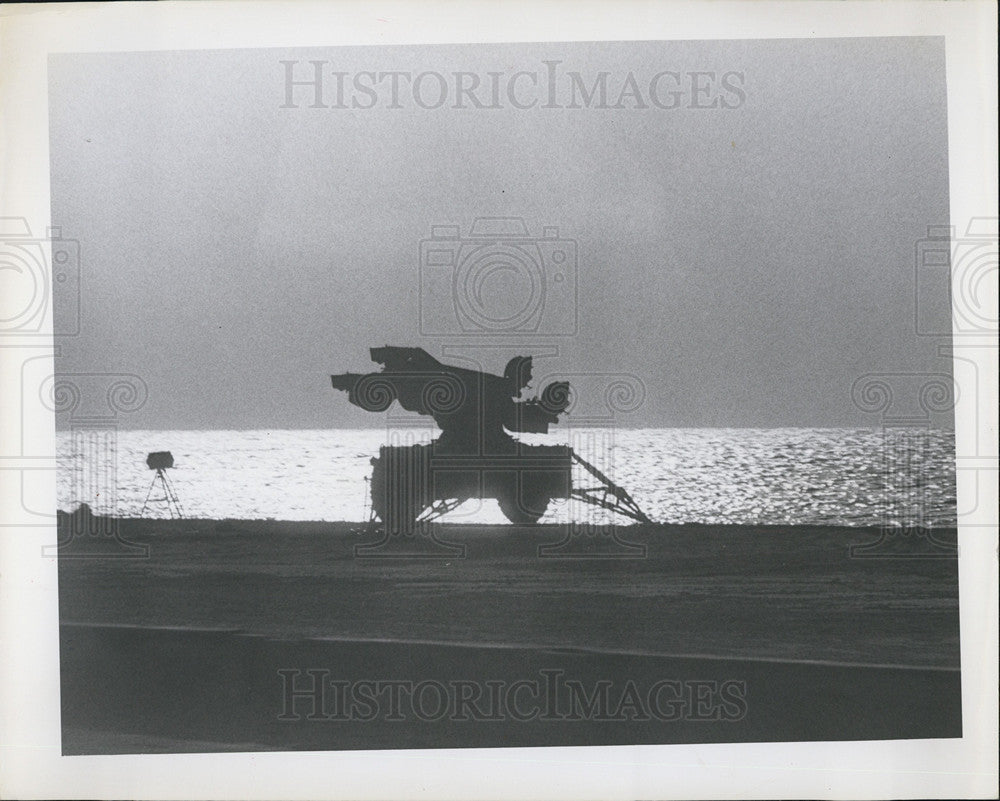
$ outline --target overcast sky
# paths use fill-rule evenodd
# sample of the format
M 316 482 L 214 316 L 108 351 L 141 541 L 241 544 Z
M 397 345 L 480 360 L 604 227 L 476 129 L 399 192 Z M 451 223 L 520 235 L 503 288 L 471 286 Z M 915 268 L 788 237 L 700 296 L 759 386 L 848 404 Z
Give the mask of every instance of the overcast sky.
M 82 334 L 61 341 L 61 372 L 135 372 L 150 387 L 147 405 L 119 422 L 133 428 L 302 428 L 380 425 L 328 385 L 330 372 L 367 370 L 370 345 L 416 345 L 436 354 L 465 340 L 420 332 L 421 244 L 434 225 L 457 224 L 465 236 L 478 216 L 522 216 L 534 236 L 550 225 L 576 244 L 577 333 L 565 337 L 522 336 L 515 351 L 490 351 L 485 365 L 500 374 L 507 356 L 557 345 L 558 355 L 538 362 L 537 372 L 634 373 L 646 387 L 645 403 L 619 424 L 666 426 L 829 426 L 873 423 L 850 403 L 854 379 L 873 371 L 949 371 L 935 341 L 914 334 L 914 252 L 927 227 L 948 222 L 946 111 L 943 39 L 900 39 L 527 45 L 66 55 L 50 60 L 52 220 L 82 247 Z M 284 60 L 293 60 L 297 80 L 312 77 L 311 59 L 324 61 L 324 103 L 336 104 L 334 71 L 346 73 L 346 108 L 314 108 L 311 87 L 292 87 L 295 108 L 287 108 Z M 450 95 L 440 108 L 420 108 L 407 82 L 424 71 L 440 74 Z M 479 101 L 491 106 L 490 73 L 497 73 L 499 108 L 454 107 L 455 71 L 475 74 Z M 608 108 L 571 108 L 571 71 L 588 87 L 607 71 Z M 383 80 L 369 109 L 370 93 L 350 89 L 356 74 L 405 71 L 397 109 Z M 537 321 L 540 333 L 557 333 L 571 301 L 552 283 Z M 546 61 L 559 61 L 557 108 L 545 108 Z M 440 81 L 433 75 L 421 82 L 423 105 L 435 105 Z M 503 274 L 488 277 L 484 292 L 514 291 Z M 638 91 L 614 108 L 631 71 Z M 934 308 L 923 312 L 947 319 L 944 286 Z M 656 101 L 649 97 L 652 77 L 663 72 Z M 484 341 L 504 347 L 512 337 L 492 335 Z

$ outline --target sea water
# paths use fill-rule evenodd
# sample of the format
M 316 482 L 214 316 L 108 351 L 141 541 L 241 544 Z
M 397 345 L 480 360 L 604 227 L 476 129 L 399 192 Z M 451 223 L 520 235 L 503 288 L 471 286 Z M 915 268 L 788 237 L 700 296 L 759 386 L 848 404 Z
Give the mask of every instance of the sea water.
M 956 510 L 953 432 L 933 429 L 898 430 L 787 428 L 779 429 L 576 429 L 554 435 L 523 437 L 530 444 L 566 444 L 628 492 L 652 520 L 667 523 L 786 525 L 896 525 L 955 526 Z M 132 517 L 169 517 L 159 486 L 152 487 L 152 499 L 142 512 L 155 475 L 144 463 L 150 451 L 171 450 L 176 464 L 166 473 L 187 516 L 201 518 L 361 521 L 369 519 L 368 475 L 380 445 L 428 442 L 436 433 L 427 427 L 401 431 L 387 429 L 154 431 L 115 431 L 99 450 L 82 446 L 69 430 L 58 433 L 58 504 L 65 512 L 87 502 L 96 513 Z M 607 522 L 611 514 L 575 500 L 553 500 L 541 522 Z M 444 517 L 444 522 L 497 523 L 505 521 L 494 500 L 470 500 Z M 597 482 L 581 469 L 574 469 L 574 486 L 593 486 Z

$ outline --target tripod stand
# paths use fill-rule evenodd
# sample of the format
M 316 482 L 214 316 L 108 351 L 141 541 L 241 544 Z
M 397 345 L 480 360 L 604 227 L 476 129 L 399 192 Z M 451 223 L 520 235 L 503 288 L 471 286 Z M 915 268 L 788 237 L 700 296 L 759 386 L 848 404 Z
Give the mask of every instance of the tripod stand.
M 167 476 L 164 468 L 156 468 L 156 472 L 146 497 L 140 516 L 144 514 L 149 503 L 165 503 L 171 519 L 184 517 L 178 496 Z M 163 494 L 162 497 L 151 497 L 158 483 Z

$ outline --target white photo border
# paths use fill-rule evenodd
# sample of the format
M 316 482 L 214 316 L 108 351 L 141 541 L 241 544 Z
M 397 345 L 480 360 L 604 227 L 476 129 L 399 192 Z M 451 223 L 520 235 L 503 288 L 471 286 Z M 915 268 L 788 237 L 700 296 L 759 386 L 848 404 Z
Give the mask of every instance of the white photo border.
M 56 542 L 54 528 L 0 528 L 0 738 L 0 793 L 17 798 L 604 798 L 830 798 L 994 797 L 997 779 L 997 625 L 996 430 L 974 430 L 976 404 L 997 405 L 996 342 L 969 348 L 955 341 L 955 354 L 975 361 L 981 381 L 979 397 L 961 392 L 955 421 L 957 441 L 985 443 L 985 467 L 959 473 L 959 504 L 979 492 L 977 525 L 959 528 L 960 599 L 964 738 L 960 740 L 402 751 L 100 756 L 60 756 L 58 625 L 55 560 L 39 558 L 42 546 Z M 235 2 L 90 3 L 0 7 L 0 201 L 4 216 L 26 217 L 34 231 L 49 227 L 47 60 L 49 53 L 473 42 L 803 38 L 889 36 L 945 36 L 947 62 L 951 222 L 960 229 L 972 218 L 997 216 L 996 4 L 987 2 L 736 2 L 672 3 L 626 2 L 387 3 Z M 23 432 L 9 415 L 24 358 L 52 356 L 51 335 L 26 341 L 0 340 L 3 435 L 31 439 L 38 452 L 55 454 L 54 423 Z M 18 502 L 14 486 L 0 488 L 1 509 Z M 976 482 L 979 470 L 992 470 L 989 480 Z

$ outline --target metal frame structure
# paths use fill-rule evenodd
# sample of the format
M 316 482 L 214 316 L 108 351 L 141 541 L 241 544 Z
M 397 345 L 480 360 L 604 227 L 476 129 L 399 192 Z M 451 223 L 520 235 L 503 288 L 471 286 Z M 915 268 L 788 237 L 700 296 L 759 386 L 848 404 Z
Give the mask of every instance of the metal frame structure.
M 171 519 L 184 519 L 184 514 L 178 496 L 167 476 L 164 468 L 158 467 L 154 476 L 141 511 L 140 516 L 144 514 L 150 502 L 157 503 L 165 503 L 169 512 Z M 151 498 L 158 481 L 162 489 L 162 497 Z
M 575 488 L 571 487 L 569 497 L 590 505 L 610 511 L 640 523 L 650 524 L 654 522 L 646 515 L 627 491 L 616 484 L 600 470 L 569 448 L 572 461 L 578 464 L 600 483 L 595 486 Z M 434 522 L 460 506 L 467 499 L 461 498 L 438 498 L 413 519 L 413 527 Z M 378 531 L 382 522 L 376 513 L 373 499 L 369 501 L 368 531 Z M 366 500 L 372 497 L 366 487 Z M 370 480 L 366 477 L 366 485 Z

